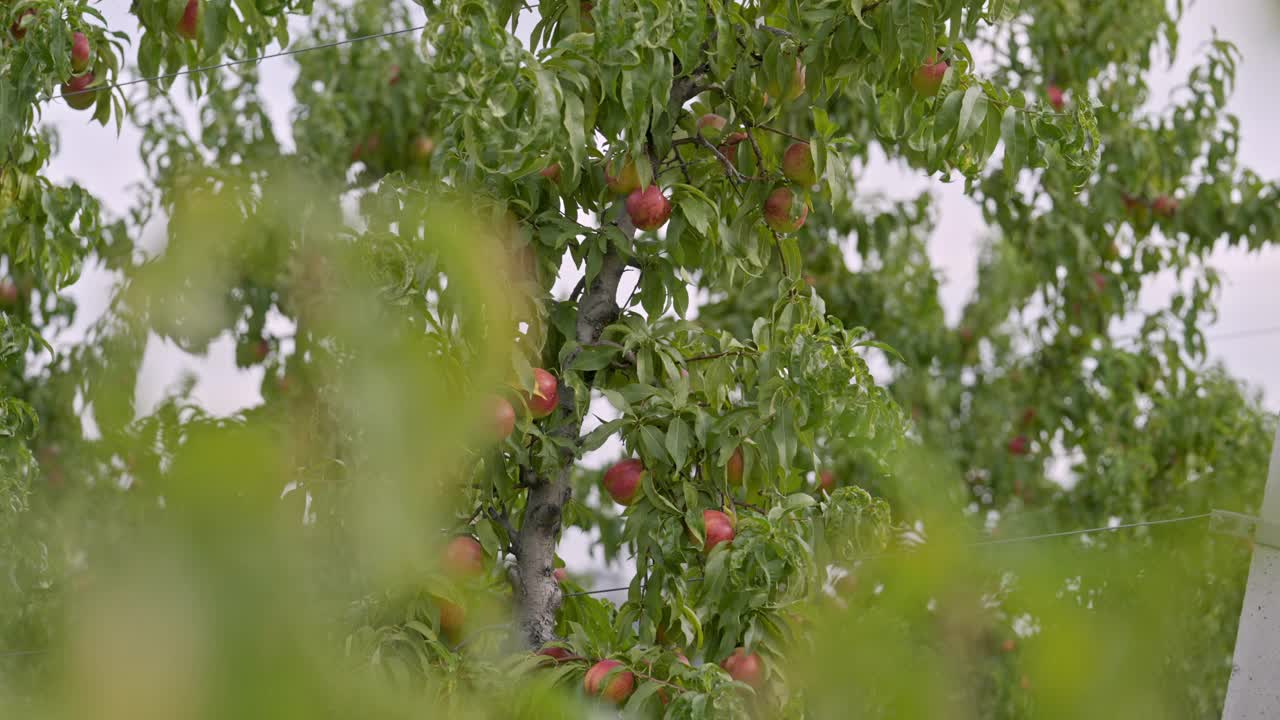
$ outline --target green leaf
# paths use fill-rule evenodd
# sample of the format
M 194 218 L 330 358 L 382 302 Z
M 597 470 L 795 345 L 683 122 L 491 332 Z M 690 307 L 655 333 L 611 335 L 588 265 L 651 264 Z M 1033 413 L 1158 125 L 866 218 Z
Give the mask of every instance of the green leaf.
M 681 198 L 676 203 L 677 207 L 690 226 L 705 236 L 709 231 L 713 223 L 715 214 L 713 208 L 692 194 Z
M 1011 178 L 1016 177 L 1025 163 L 1026 154 L 1026 146 L 1025 135 L 1022 134 L 1020 113 L 1017 108 L 1010 106 L 1004 112 L 1001 123 L 1001 137 L 1004 144 L 1004 163 L 1005 173 Z
M 752 331 L 752 339 L 756 346 L 762 350 L 764 350 L 769 347 L 769 339 L 770 335 L 769 328 L 769 323 L 765 318 L 761 317 L 756 319 L 753 324 Z
M 693 609 L 687 606 L 681 606 L 681 621 L 682 631 L 686 631 L 689 627 L 693 627 L 693 647 L 701 647 L 704 641 L 703 634 L 703 627 L 701 621 Z
M 670 460 L 665 450 L 663 436 L 657 429 L 650 425 L 645 425 L 640 428 L 640 439 L 641 447 L 648 458 L 659 463 L 665 463 Z
M 896 349 L 884 342 L 873 340 L 861 340 L 854 344 L 854 348 L 863 347 L 870 347 L 878 349 L 896 358 L 901 362 L 906 363 L 905 359 Z
M 647 471 L 642 477 L 642 488 L 645 495 L 654 506 L 664 511 L 677 516 L 682 516 L 681 511 L 669 500 L 659 492 L 653 479 L 653 473 Z
M 585 435 L 581 441 L 581 447 L 584 452 L 594 451 L 603 445 L 605 441 L 619 430 L 625 421 L 619 417 L 619 419 L 611 420 L 602 424 Z
M 828 113 L 822 108 L 815 106 L 812 110 L 812 115 L 815 133 L 817 137 L 828 140 L 834 137 L 840 130 L 839 126 L 830 119 Z
M 654 379 L 652 371 L 652 352 L 647 349 L 643 349 L 636 352 L 636 370 L 638 382 L 642 384 L 652 384 Z
M 949 134 L 957 126 L 965 93 L 959 90 L 950 93 L 943 102 L 941 108 L 936 117 L 933 128 L 933 138 L 939 142 Z
M 620 354 L 618 347 L 599 345 L 581 348 L 570 364 L 570 369 L 582 371 L 596 371 L 608 367 Z
M 632 411 L 631 405 L 622 394 L 615 390 L 607 388 L 601 388 L 600 391 L 615 409 L 624 414 L 630 414 Z
M 526 391 L 534 391 L 534 385 L 533 368 L 526 357 L 523 352 L 516 351 L 512 355 L 513 361 L 513 365 L 519 385 Z
M 700 444 L 705 444 L 707 439 L 707 434 L 712 422 L 711 415 L 700 408 L 696 409 L 696 417 L 694 425 L 695 431 L 695 439 Z
M 576 166 L 581 167 L 584 163 L 586 146 L 584 113 L 581 98 L 572 93 L 565 93 L 563 98 L 564 114 L 563 122 L 569 136 L 569 147 L 572 158 Z
M 697 537 L 699 545 L 705 540 L 705 528 L 702 504 L 698 496 L 698 492 L 693 483 L 684 481 L 681 486 L 685 509 L 684 517 L 687 525 Z
M 434 630 L 426 624 L 416 620 L 410 620 L 405 623 L 405 627 L 413 630 L 420 634 L 425 639 L 431 641 L 437 641 L 438 637 Z
M 817 500 L 813 496 L 808 493 L 794 493 L 787 496 L 784 506 L 785 510 L 789 512 L 795 510 L 808 508 L 817 504 Z
M 799 272 L 803 266 L 803 261 L 799 246 L 799 240 L 793 235 L 788 235 L 780 238 L 779 242 L 783 257 L 786 263 L 786 268 L 790 271 L 793 276 Z
M 671 289 L 674 312 L 680 317 L 687 317 L 689 301 L 688 286 L 686 282 L 679 282 Z
M 665 447 L 674 462 L 676 468 L 680 468 L 685 465 L 692 442 L 692 430 L 686 422 L 679 418 L 675 418 L 669 425 L 665 440 Z
M 772 435 L 778 454 L 779 463 L 784 470 L 789 469 L 797 448 L 797 441 L 794 428 L 792 411 L 790 406 L 785 400 L 778 405 L 775 419 L 772 425 Z
M 639 686 L 628 699 L 624 707 L 625 711 L 629 713 L 638 712 L 653 698 L 661 686 L 658 682 L 650 681 L 642 681 Z M 654 596 L 659 596 L 655 592 Z
M 957 132 L 957 141 L 962 142 L 966 140 L 980 129 L 987 113 L 988 103 L 983 88 L 977 84 L 967 89 L 964 94 L 959 116 L 959 126 Z

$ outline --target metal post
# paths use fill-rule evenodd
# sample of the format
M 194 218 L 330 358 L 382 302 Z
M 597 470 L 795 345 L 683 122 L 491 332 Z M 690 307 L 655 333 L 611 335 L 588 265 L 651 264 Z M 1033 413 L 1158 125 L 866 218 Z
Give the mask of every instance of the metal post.
M 1223 720 L 1273 720 L 1280 717 L 1280 548 L 1260 543 L 1255 546 L 1239 626 L 1227 696 L 1224 707 Z M 1270 468 L 1259 519 L 1265 523 L 1280 524 L 1280 432 L 1278 432 L 1270 463 Z

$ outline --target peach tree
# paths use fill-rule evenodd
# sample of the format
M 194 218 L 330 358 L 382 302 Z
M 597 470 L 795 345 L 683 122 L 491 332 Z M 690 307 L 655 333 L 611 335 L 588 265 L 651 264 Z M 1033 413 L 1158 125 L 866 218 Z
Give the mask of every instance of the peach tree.
M 1258 248 L 1276 238 L 1277 189 L 1238 165 L 1235 124 L 1224 108 L 1238 58 L 1228 43 L 1214 43 L 1167 114 L 1141 113 L 1153 48 L 1176 44 L 1176 17 L 1155 0 L 1119 5 L 1025 0 L 454 2 L 136 0 L 122 29 L 84 0 L 20 0 L 2 6 L 0 156 L 1 443 L 4 647 L 46 646 L 73 662 L 27 662 L 0 679 L 29 712 L 112 714 L 180 707 L 222 717 L 279 711 L 538 717 L 612 703 L 635 715 L 726 716 L 1015 717 L 1114 711 L 1123 674 L 1098 669 L 1093 693 L 1038 697 L 1014 649 L 1039 635 L 1047 658 L 1075 631 L 1142 616 L 1126 556 L 1019 568 L 997 562 L 974 569 L 961 557 L 894 563 L 899 543 L 946 548 L 1016 529 L 1058 529 L 1256 502 L 1270 422 L 1231 378 L 1200 367 L 1216 281 L 1206 257 L 1220 242 Z M 1220 702 L 1242 555 L 1191 545 L 1159 577 L 1204 594 L 1172 614 L 1192 628 L 1156 654 L 1192 702 L 1158 684 L 1128 688 L 1133 703 L 1202 715 Z M 963 182 L 990 227 L 975 293 L 958 328 L 945 323 L 925 242 L 934 229 L 928 197 L 877 203 L 862 178 L 877 153 L 924 177 Z M 83 188 L 44 176 L 57 139 L 46 119 L 54 102 L 139 131 L 147 174 L 127 215 L 108 212 Z M 228 345 L 263 401 L 225 418 L 204 409 L 188 383 L 145 412 L 135 399 L 145 350 L 158 342 L 201 356 Z M 77 315 L 64 289 L 89 265 L 114 277 L 117 290 L 82 342 L 50 344 Z M 561 559 L 567 533 L 635 571 L 627 588 L 606 599 Z M 287 127 L 277 127 L 278 92 L 255 62 L 204 70 L 223 61 L 324 45 L 296 56 Z M 1143 282 L 1169 270 L 1187 279 L 1168 307 L 1149 313 L 1136 304 Z M 1135 340 L 1121 343 L 1116 324 L 1143 312 Z M 119 88 L 124 65 L 157 80 Z M 1047 464 L 1064 456 L 1074 462 L 1067 485 Z M 1201 665 L 1171 659 L 1208 646 Z M 1162 634 L 1139 623 L 1130 640 Z

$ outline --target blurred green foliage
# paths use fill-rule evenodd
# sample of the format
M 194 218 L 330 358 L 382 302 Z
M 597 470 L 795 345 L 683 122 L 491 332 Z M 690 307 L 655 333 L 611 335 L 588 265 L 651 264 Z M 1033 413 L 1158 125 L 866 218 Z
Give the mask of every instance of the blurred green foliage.
M 86 0 L 21 0 L 0 6 L 0 705 L 4 717 L 591 717 L 611 712 L 581 689 L 587 668 L 609 657 L 636 681 L 623 712 L 632 716 L 953 718 L 1212 717 L 1220 712 L 1249 554 L 1244 542 L 1209 534 L 1203 520 L 1001 546 L 978 541 L 1256 506 L 1276 425 L 1253 394 L 1207 360 L 1203 333 L 1220 280 L 1207 260 L 1222 245 L 1262 249 L 1276 242 L 1280 194 L 1238 161 L 1238 123 L 1225 109 L 1240 56 L 1225 40 L 1209 45 L 1168 109 L 1144 113 L 1152 59 L 1176 50 L 1179 18 L 1162 1 L 904 0 L 735 3 L 653 0 L 358 3 L 253 0 L 136 0 L 137 38 L 111 28 Z M 40 113 L 70 74 L 71 32 L 87 34 L 98 86 L 128 62 L 148 76 L 415 26 L 425 11 L 427 29 L 298 54 L 289 127 L 274 128 L 256 66 L 244 65 L 96 93 L 91 118 L 138 126 L 147 174 L 128 217 L 111 218 L 86 190 L 43 177 L 57 138 Z M 976 290 L 957 327 L 946 323 L 926 242 L 944 236 L 927 195 L 889 203 L 872 196 L 861 175 L 877 153 L 944 181 L 961 178 L 987 221 Z M 158 340 L 199 355 L 231 338 L 238 367 L 260 382 L 261 404 L 218 418 L 194 401 L 191 378 L 144 414 L 136 402 L 143 356 Z M 556 545 L 562 525 L 586 531 L 605 558 L 633 560 L 637 571 L 620 604 L 590 594 L 594 579 L 521 564 L 539 538 Z M 821 182 L 793 189 L 810 207 L 801 231 L 779 236 L 761 217 L 788 147 L 803 140 Z M 660 232 L 635 233 L 603 170 L 627 160 L 670 195 L 675 211 Z M 90 262 L 119 282 L 82 342 L 49 346 L 78 314 L 64 291 Z M 583 456 L 613 440 L 646 468 L 637 502 L 615 506 Z M 551 656 L 532 654 L 524 621 L 539 587 L 558 589 Z M 537 367 L 558 379 L 559 407 L 543 420 L 528 411 Z M 696 120 L 713 111 L 743 135 L 734 146 L 698 141 Z M 1140 310 L 1138 291 L 1164 272 L 1180 280 L 1167 306 Z M 736 682 L 720 665 L 741 648 L 761 661 L 761 683 Z M 936 98 L 920 95 L 911 77 L 929 57 L 949 63 Z M 704 553 L 707 509 L 729 514 L 736 536 Z M 514 433 L 495 439 L 493 407 L 500 397 L 515 409 Z M 554 287 L 566 260 L 588 275 L 571 293 Z M 454 553 L 459 535 L 479 543 L 478 567 Z M 572 490 L 561 508 L 535 499 L 540 489 Z M 176 29 L 191 6 L 199 10 L 193 39 Z

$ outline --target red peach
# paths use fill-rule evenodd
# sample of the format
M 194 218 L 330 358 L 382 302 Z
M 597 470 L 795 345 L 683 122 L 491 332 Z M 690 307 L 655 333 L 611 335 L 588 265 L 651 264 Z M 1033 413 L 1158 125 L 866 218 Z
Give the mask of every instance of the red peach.
M 655 230 L 663 226 L 669 219 L 673 209 L 672 204 L 657 185 L 652 185 L 642 190 L 637 190 L 628 195 L 625 204 L 632 223 L 637 229 L 649 231 Z

